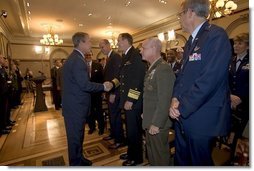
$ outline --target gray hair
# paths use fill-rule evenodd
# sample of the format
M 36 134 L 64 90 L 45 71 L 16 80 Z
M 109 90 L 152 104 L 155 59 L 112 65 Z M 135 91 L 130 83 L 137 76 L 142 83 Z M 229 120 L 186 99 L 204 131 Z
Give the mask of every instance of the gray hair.
M 187 10 L 189 9 L 193 10 L 196 14 L 197 16 L 206 18 L 208 17 L 210 12 L 209 10 L 210 4 L 209 0 L 185 0 L 182 4 L 183 10 Z
M 86 41 L 86 38 L 90 36 L 88 35 L 90 34 L 82 32 L 79 32 L 75 33 L 72 37 L 72 41 L 75 48 L 79 46 L 77 45 L 79 45 L 81 41 Z
M 158 54 L 159 53 L 160 53 L 162 49 L 162 44 L 160 40 L 156 37 L 154 37 L 146 39 L 148 40 L 150 46 L 155 48 Z
M 109 39 L 102 39 L 101 42 L 103 42 L 105 44 L 109 44 L 111 43 L 107 40 Z

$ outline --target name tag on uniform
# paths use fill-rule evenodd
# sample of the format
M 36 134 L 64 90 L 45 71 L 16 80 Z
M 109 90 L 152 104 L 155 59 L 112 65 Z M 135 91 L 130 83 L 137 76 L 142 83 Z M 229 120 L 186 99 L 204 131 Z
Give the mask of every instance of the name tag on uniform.
M 197 61 L 201 60 L 201 54 L 195 53 L 194 53 L 193 54 L 189 56 L 189 61 Z

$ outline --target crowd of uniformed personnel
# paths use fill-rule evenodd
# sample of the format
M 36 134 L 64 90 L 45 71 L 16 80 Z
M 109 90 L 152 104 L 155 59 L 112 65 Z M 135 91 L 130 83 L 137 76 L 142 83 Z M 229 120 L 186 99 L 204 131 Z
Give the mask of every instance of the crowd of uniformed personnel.
M 7 58 L 1 54 L 0 55 L 0 136 L 5 134 L 9 134 L 12 127 L 15 123 L 15 121 L 11 120 L 11 109 L 15 109 L 20 105 L 22 104 L 21 101 L 22 86 L 21 85 L 23 78 L 19 69 L 18 65 L 18 61 L 11 61 L 10 66 Z

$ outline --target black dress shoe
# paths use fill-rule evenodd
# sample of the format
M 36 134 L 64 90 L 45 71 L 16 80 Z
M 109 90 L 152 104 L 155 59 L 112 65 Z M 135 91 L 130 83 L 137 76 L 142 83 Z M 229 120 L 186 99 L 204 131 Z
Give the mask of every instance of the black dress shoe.
M 8 123 L 7 126 L 14 126 L 16 124 L 12 123 Z
M 6 128 L 5 126 L 5 130 L 11 130 L 13 128 L 11 126 L 7 126 Z
M 14 124 L 17 122 L 15 121 L 11 121 L 10 119 L 9 123 Z
M 125 144 L 121 143 L 116 143 L 111 145 L 110 144 L 109 149 L 115 149 L 125 146 Z
M 103 130 L 99 130 L 98 134 L 101 135 L 105 134 L 104 133 L 104 131 Z
M 127 160 L 128 158 L 128 154 L 126 153 L 122 154 L 121 154 L 119 158 L 122 160 Z
M 9 134 L 10 132 L 10 130 L 4 130 L 6 129 L 2 130 L 1 130 L 0 134 L 2 135 L 5 134 Z
M 94 129 L 90 129 L 88 132 L 88 134 L 92 134 L 94 131 Z
M 85 158 L 83 158 L 83 162 L 82 160 L 81 166 L 91 166 L 92 165 L 92 161 L 89 160 Z
M 107 141 L 113 139 L 113 137 L 109 136 L 105 137 L 102 139 Z
M 135 161 L 131 160 L 127 160 L 123 162 L 122 165 L 125 166 L 136 166 L 137 164 Z M 140 163 L 139 162 L 139 164 L 140 164 Z

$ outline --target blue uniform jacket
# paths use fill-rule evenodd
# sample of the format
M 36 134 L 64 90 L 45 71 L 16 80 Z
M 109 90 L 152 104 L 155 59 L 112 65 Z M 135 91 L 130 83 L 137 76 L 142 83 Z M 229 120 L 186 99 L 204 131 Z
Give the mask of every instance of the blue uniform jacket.
M 176 97 L 180 101 L 179 110 L 181 114 L 180 118 L 185 132 L 190 134 L 212 136 L 224 135 L 229 131 L 230 125 L 230 98 L 229 94 L 228 71 L 231 55 L 231 46 L 226 32 L 221 28 L 215 25 L 211 25 L 206 21 L 202 26 L 197 35 L 190 48 L 188 48 L 188 42 L 186 43 L 185 48 L 183 65 L 175 83 L 173 91 L 173 97 Z

